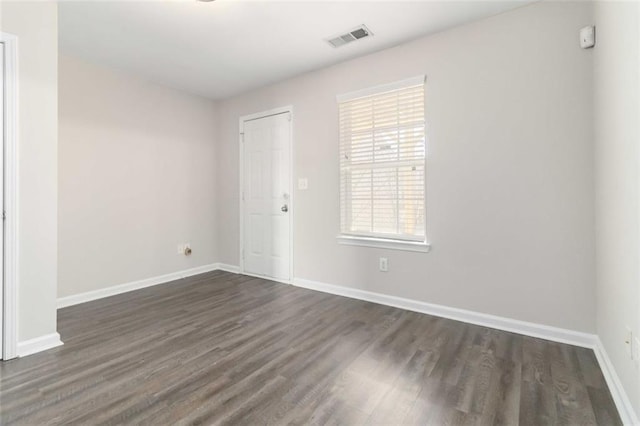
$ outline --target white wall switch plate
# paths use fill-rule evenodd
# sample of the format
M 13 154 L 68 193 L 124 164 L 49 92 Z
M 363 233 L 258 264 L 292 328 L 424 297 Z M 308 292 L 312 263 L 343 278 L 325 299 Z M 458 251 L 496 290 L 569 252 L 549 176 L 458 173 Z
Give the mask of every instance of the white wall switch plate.
M 308 179 L 306 178 L 299 178 L 298 181 L 298 189 L 301 190 L 307 190 L 308 188 Z
M 627 355 L 628 355 L 630 359 L 633 359 L 633 336 L 631 328 L 627 326 L 625 329 L 625 342 Z
M 387 272 L 388 270 L 388 259 L 383 257 L 379 258 L 379 270 L 383 272 Z
M 177 254 L 183 254 L 184 250 L 184 245 L 182 244 L 178 244 L 177 247 Z
M 585 26 L 580 31 L 580 44 L 581 48 L 585 49 L 594 47 L 595 43 L 595 26 Z

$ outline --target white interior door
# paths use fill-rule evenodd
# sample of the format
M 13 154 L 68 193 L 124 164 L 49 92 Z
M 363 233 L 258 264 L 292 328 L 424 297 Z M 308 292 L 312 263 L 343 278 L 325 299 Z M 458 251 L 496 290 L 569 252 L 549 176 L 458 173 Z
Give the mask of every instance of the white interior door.
M 243 216 L 242 266 L 244 272 L 285 281 L 290 280 L 291 252 L 290 242 L 292 213 L 290 192 L 291 188 L 290 163 L 291 149 L 291 113 L 284 113 L 246 121 L 243 126 L 243 186 L 242 190 Z

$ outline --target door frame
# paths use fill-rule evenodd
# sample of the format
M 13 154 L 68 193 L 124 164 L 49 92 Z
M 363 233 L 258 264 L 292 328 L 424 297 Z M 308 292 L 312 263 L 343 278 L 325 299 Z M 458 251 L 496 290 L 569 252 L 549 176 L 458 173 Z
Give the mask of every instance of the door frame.
M 239 119 L 239 189 L 238 193 L 239 197 L 239 216 L 240 226 L 239 257 L 239 272 L 243 274 L 280 282 L 289 284 L 293 283 L 294 259 L 293 245 L 294 237 L 294 216 L 295 212 L 294 177 L 294 142 L 293 125 L 294 115 L 293 106 L 289 105 L 242 116 Z M 244 182 L 244 123 L 250 121 L 287 113 L 289 114 L 289 129 L 290 133 L 289 146 L 289 162 L 288 166 L 290 171 L 289 192 L 289 251 L 290 267 L 288 280 L 282 280 L 257 274 L 247 273 L 244 267 L 244 202 L 243 198 Z
M 18 329 L 18 228 L 18 192 L 19 188 L 18 175 L 18 38 L 11 34 L 0 32 L 0 42 L 4 44 L 4 80 L 5 84 L 4 97 L 4 117 L 3 121 L 4 143 L 4 254 L 3 282 L 2 313 L 3 338 L 1 359 L 6 360 L 17 357 Z

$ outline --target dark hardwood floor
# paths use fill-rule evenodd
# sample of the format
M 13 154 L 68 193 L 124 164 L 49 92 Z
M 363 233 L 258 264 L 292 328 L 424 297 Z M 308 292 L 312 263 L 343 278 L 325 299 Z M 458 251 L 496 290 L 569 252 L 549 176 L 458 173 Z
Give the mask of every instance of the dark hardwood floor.
M 303 289 L 259 279 L 218 271 L 63 309 L 58 312 L 58 326 L 65 346 L 0 364 L 0 424 L 147 424 L 151 425 L 196 424 L 429 424 L 616 425 L 621 423 L 592 350 L 585 349 Z

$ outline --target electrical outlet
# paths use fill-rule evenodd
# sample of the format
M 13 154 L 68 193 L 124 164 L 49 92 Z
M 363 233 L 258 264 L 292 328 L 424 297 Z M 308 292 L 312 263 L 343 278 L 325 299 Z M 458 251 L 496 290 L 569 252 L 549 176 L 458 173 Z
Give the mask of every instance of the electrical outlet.
M 383 272 L 387 272 L 388 270 L 388 259 L 383 257 L 379 258 L 379 270 Z

